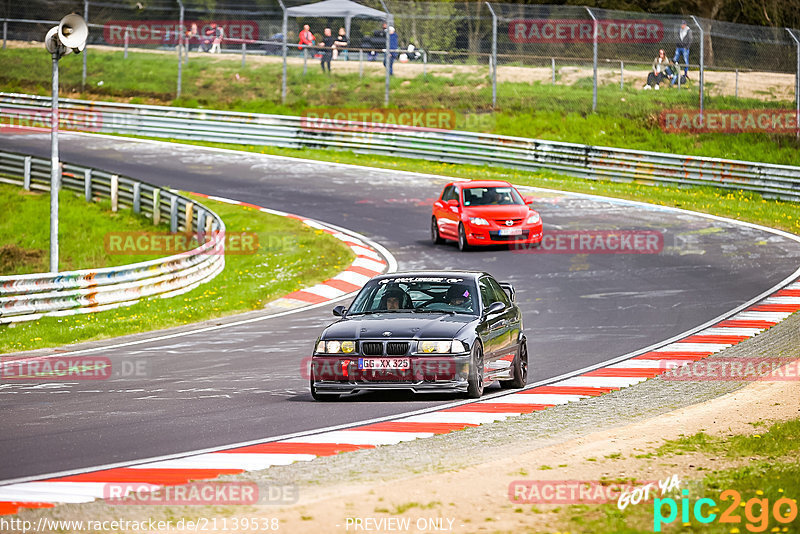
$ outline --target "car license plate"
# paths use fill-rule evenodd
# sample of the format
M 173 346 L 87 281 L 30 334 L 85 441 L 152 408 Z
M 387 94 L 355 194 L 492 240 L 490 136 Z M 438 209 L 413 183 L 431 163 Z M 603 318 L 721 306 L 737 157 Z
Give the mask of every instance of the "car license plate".
M 499 235 L 504 236 L 522 235 L 522 229 L 520 228 L 501 228 L 499 231 Z
M 367 370 L 371 369 L 375 370 L 392 369 L 405 370 L 410 369 L 410 358 L 358 358 L 358 368 L 361 370 Z

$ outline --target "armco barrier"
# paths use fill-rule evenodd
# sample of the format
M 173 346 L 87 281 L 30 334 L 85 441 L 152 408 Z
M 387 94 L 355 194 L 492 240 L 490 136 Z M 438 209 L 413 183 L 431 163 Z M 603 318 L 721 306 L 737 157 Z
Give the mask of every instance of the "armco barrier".
M 151 296 L 169 297 L 189 290 L 214 278 L 224 267 L 224 224 L 220 217 L 200 204 L 170 191 L 126 177 L 78 165 L 64 164 L 62 168 L 62 188 L 84 193 L 87 201 L 100 197 L 111 198 L 112 208 L 123 205 L 151 218 L 156 224 L 162 220 L 170 222 L 171 231 L 195 232 L 207 236 L 207 240 L 192 250 L 155 260 L 116 267 L 54 273 L 42 273 L 0 277 L 0 324 L 34 320 L 46 315 L 63 315 L 92 312 L 134 303 L 139 299 Z M 50 190 L 50 160 L 0 151 L 0 181 L 22 186 L 26 189 Z
M 458 131 L 350 123 L 324 124 L 300 117 L 246 113 L 62 99 L 60 105 L 62 115 L 69 116 L 69 126 L 77 130 L 226 143 L 265 145 L 295 148 L 335 148 L 361 153 L 400 156 L 452 163 L 485 164 L 531 170 L 545 169 L 582 178 L 651 184 L 698 185 L 753 191 L 769 197 L 800 201 L 800 167 L 613 148 Z M 0 93 L 0 122 L 18 124 L 36 117 L 45 118 L 50 105 L 50 98 L 19 94 Z

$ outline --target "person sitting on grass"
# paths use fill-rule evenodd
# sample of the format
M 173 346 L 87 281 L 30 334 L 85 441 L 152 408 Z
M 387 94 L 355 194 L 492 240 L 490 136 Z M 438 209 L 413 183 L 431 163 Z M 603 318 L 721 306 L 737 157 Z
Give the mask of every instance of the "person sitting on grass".
M 643 89 L 647 90 L 651 89 L 660 90 L 660 84 L 666 79 L 670 79 L 674 75 L 673 73 L 678 71 L 677 65 L 673 62 L 665 55 L 665 51 L 661 49 L 652 64 L 652 71 L 648 75 L 647 82 Z

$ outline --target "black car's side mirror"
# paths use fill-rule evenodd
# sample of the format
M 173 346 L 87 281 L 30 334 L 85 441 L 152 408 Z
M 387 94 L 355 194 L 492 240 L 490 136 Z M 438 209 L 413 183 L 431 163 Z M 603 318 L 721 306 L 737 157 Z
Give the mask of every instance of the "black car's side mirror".
M 493 303 L 490 306 L 484 310 L 484 315 L 487 316 L 491 314 L 496 313 L 505 309 L 505 305 L 501 302 L 497 301 Z
M 334 307 L 332 311 L 332 312 L 334 316 L 340 317 L 344 317 L 345 316 L 347 312 L 347 308 L 341 305 Z

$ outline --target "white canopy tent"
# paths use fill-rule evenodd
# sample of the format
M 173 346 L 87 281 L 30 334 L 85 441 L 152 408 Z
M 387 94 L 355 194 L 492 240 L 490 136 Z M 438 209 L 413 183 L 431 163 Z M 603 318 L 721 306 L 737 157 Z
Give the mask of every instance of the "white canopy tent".
M 358 17 L 382 20 L 388 20 L 391 24 L 392 18 L 390 13 L 371 8 L 350 0 L 321 0 L 323 1 L 286 8 L 285 12 L 286 16 L 295 18 L 302 17 L 321 17 L 344 18 L 345 22 L 345 28 L 348 38 L 350 35 L 351 23 L 352 19 Z

